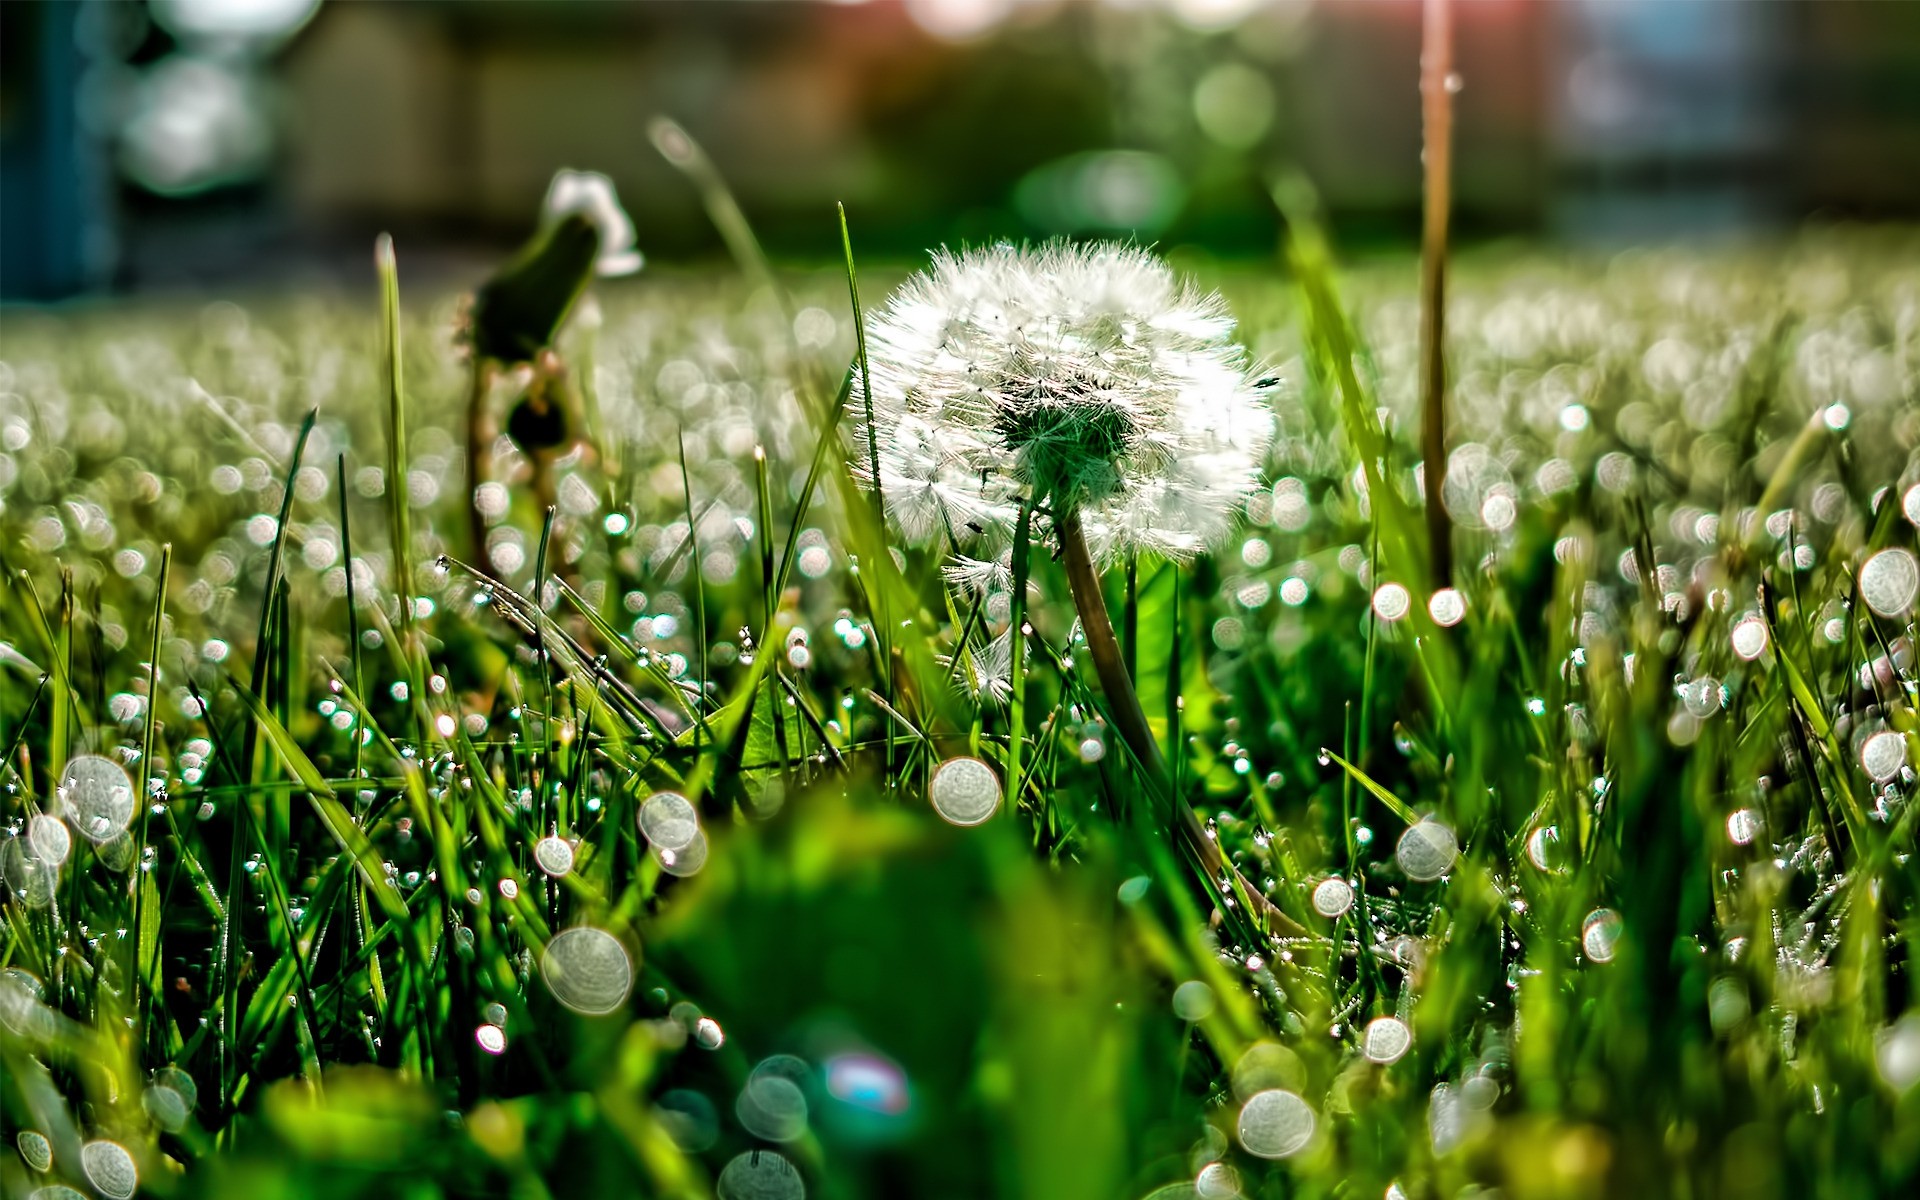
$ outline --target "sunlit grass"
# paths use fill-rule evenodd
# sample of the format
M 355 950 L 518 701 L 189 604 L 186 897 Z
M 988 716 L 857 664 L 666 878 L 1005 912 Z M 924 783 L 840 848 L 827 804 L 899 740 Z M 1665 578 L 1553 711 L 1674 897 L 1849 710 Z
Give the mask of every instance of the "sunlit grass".
M 454 344 L 455 306 L 402 286 L 392 334 L 372 296 L 9 313 L 0 329 L 0 749 L 5 749 L 0 1062 L 8 1195 L 59 1182 L 111 1196 L 130 1168 L 153 1194 L 567 1194 L 926 1196 L 1447 1195 L 1898 1193 L 1920 1165 L 1920 1021 L 1912 1007 L 1915 518 L 1920 516 L 1920 246 L 1893 235 L 1828 236 L 1738 253 L 1639 252 L 1606 261 L 1468 261 L 1456 269 L 1452 305 L 1454 592 L 1429 589 L 1417 444 L 1417 318 L 1409 264 L 1335 279 L 1306 233 L 1291 270 L 1215 272 L 1266 375 L 1281 435 L 1229 548 L 1180 569 L 1145 555 L 1106 573 L 1107 604 L 1167 776 L 1265 907 L 1195 866 L 1107 718 L 1055 546 L 1036 546 L 1026 594 L 948 581 L 946 547 L 889 547 L 845 460 L 857 330 L 841 273 L 752 285 L 696 274 L 598 285 L 559 344 L 578 390 L 581 442 L 545 467 L 501 436 L 475 548 L 461 496 L 470 370 Z M 1030 621 L 1016 701 L 977 686 L 996 637 Z M 502 410 L 525 375 L 493 382 Z

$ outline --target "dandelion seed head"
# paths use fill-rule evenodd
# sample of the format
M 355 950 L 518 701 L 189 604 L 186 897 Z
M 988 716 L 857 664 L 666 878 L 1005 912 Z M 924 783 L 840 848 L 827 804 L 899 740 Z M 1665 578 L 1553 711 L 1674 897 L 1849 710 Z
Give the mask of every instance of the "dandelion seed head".
M 921 541 L 951 529 L 963 542 L 1004 543 L 1024 497 L 1057 510 L 1079 509 L 1093 553 L 1103 558 L 1139 550 L 1185 559 L 1222 540 L 1258 481 L 1258 468 L 1274 432 L 1272 415 L 1253 386 L 1245 351 L 1230 339 L 1235 325 L 1219 298 L 1184 285 L 1162 261 L 1143 250 L 1114 244 L 1001 246 L 936 255 L 930 267 L 907 284 L 868 326 L 870 380 L 855 380 L 856 412 L 872 384 L 872 422 L 860 421 L 854 463 L 871 487 L 875 459 L 888 515 L 905 538 Z

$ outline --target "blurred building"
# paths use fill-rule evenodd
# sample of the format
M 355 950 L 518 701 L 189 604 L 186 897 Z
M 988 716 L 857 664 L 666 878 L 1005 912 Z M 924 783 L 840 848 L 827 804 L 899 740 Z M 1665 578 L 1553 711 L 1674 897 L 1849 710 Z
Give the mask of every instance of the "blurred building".
M 6 238 L 0 285 L 11 296 L 69 290 L 106 278 L 133 285 L 313 270 L 361 253 L 371 230 L 393 228 L 417 263 L 459 266 L 521 237 L 555 168 L 594 168 L 614 177 L 656 262 L 719 252 L 692 190 L 647 144 L 648 119 L 669 113 L 705 145 L 775 254 L 825 260 L 837 251 L 832 203 L 847 202 L 863 253 L 901 257 L 953 239 L 1111 232 L 1228 255 L 1268 253 L 1277 229 L 1264 183 L 1278 168 L 1299 166 L 1317 183 L 1345 241 L 1409 244 L 1418 222 L 1420 0 L 665 0 L 641 4 L 458 0 L 319 4 L 317 0 L 163 0 L 40 4 L 9 0 L 0 147 Z M 1832 0 L 1458 0 L 1457 227 L 1465 238 L 1545 233 L 1585 240 L 1660 239 L 1778 228 L 1813 213 L 1897 219 L 1919 214 L 1920 6 Z

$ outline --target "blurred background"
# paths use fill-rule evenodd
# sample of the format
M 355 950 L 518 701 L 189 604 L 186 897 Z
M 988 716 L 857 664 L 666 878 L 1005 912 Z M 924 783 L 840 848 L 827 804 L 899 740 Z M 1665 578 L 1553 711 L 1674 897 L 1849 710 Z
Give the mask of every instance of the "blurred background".
M 29 301 L 116 290 L 359 278 L 372 232 L 393 230 L 414 275 L 462 275 L 525 236 L 557 167 L 611 174 L 656 265 L 716 258 L 723 252 L 688 185 L 647 144 L 648 118 L 668 113 L 706 146 L 773 255 L 791 262 L 827 261 L 838 251 L 832 204 L 846 201 L 863 257 L 906 260 L 943 241 L 1112 233 L 1219 258 L 1270 254 L 1278 227 L 1263 182 L 1281 167 L 1308 173 L 1349 250 L 1411 247 L 1417 237 L 1419 0 L 709 0 L 643 3 L 498 0 L 6 0 L 0 17 L 0 294 Z M 1920 5 L 1836 0 L 1458 0 L 1456 228 L 1464 241 L 1526 236 L 1592 244 L 1747 236 L 1818 219 L 1910 220 L 1920 205 Z

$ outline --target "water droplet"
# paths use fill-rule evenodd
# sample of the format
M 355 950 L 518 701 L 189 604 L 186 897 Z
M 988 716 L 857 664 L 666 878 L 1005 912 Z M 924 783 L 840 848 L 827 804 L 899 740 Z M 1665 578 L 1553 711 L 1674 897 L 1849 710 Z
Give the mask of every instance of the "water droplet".
M 1711 676 L 1703 676 L 1688 683 L 1682 691 L 1682 701 L 1688 713 L 1697 718 L 1707 718 L 1721 711 L 1725 698 L 1720 682 Z
M 690 877 L 703 869 L 708 857 L 709 843 L 704 833 L 696 830 L 692 841 L 677 850 L 664 850 L 655 845 L 650 852 L 665 872 L 676 877 Z
M 656 1118 L 677 1146 L 687 1153 L 700 1153 L 711 1147 L 718 1140 L 719 1122 L 717 1111 L 711 1101 L 702 1093 L 686 1089 L 674 1089 L 663 1094 L 655 1105 L 654 1112 Z
M 999 805 L 1001 793 L 1000 780 L 990 765 L 978 758 L 960 757 L 947 760 L 936 769 L 928 786 L 929 801 L 942 818 L 956 826 L 977 826 L 992 817 Z
M 1277 1088 L 1258 1092 L 1247 1099 L 1238 1115 L 1237 1130 L 1240 1143 L 1247 1152 L 1261 1158 L 1278 1159 L 1289 1157 L 1304 1148 L 1312 1138 L 1316 1123 L 1315 1115 L 1307 1102 L 1294 1092 Z
M 574 862 L 574 852 L 572 846 L 564 839 L 557 836 L 547 836 L 536 843 L 533 852 L 534 861 L 541 871 L 553 878 L 563 877 L 571 872 Z
M 550 992 L 565 1006 L 583 1014 L 596 1015 L 613 1012 L 625 1003 L 633 982 L 633 964 L 625 948 L 610 933 L 584 925 L 558 933 L 549 943 L 542 958 L 542 972 Z
M 37 1172 L 45 1172 L 50 1168 L 52 1161 L 52 1149 L 49 1140 L 40 1132 L 28 1130 L 20 1132 L 16 1138 L 16 1144 L 23 1159 L 30 1168 Z
M 1396 1017 L 1383 1016 L 1373 1020 L 1366 1026 L 1362 1036 L 1362 1049 L 1366 1058 L 1379 1064 L 1390 1064 L 1397 1061 L 1406 1054 L 1411 1045 L 1412 1037 L 1409 1027 Z
M 1192 1189 L 1197 1200 L 1230 1200 L 1241 1195 L 1239 1174 L 1228 1163 L 1216 1161 L 1204 1165 L 1196 1176 Z
M 1731 633 L 1731 640 L 1734 651 L 1742 658 L 1749 661 L 1757 658 L 1766 650 L 1769 640 L 1768 628 L 1760 617 L 1750 617 L 1735 625 Z
M 1894 618 L 1902 617 L 1912 608 L 1916 595 L 1920 590 L 1920 566 L 1912 553 L 1902 548 L 1895 547 L 1880 551 L 1866 560 L 1859 570 L 1859 585 L 1861 597 L 1872 611 L 1883 617 Z
M 1863 769 L 1877 783 L 1883 783 L 1895 777 L 1907 763 L 1907 751 L 1904 736 L 1895 731 L 1883 730 L 1865 739 L 1860 748 L 1860 759 Z
M 1389 622 L 1397 622 L 1406 616 L 1411 606 L 1411 596 L 1407 588 L 1398 583 L 1391 582 L 1384 584 L 1375 591 L 1372 598 L 1372 609 L 1380 619 Z
M 692 1033 L 697 1044 L 704 1049 L 715 1050 L 721 1047 L 725 1041 L 725 1033 L 719 1023 L 711 1018 L 703 1016 L 696 1021 Z
M 1582 946 L 1588 959 L 1597 963 L 1606 963 L 1611 961 L 1615 955 L 1617 943 L 1623 931 L 1623 923 L 1619 915 L 1611 909 L 1599 908 L 1590 913 L 1584 921 L 1582 931 Z
M 806 1133 L 808 1118 L 808 1104 L 799 1083 L 776 1070 L 767 1070 L 757 1067 L 737 1099 L 734 1111 L 741 1124 L 749 1133 L 766 1141 L 785 1142 L 796 1140 Z
M 1750 844 L 1759 834 L 1762 824 L 1760 814 L 1753 809 L 1743 808 L 1728 815 L 1726 828 L 1729 838 L 1734 844 L 1744 846 Z
M 779 1153 L 766 1150 L 753 1150 L 738 1155 L 723 1168 L 715 1184 L 718 1200 L 804 1200 L 806 1189 L 798 1169 Z
M 1176 1016 L 1184 1022 L 1193 1023 L 1203 1020 L 1215 1010 L 1216 1002 L 1212 989 L 1203 981 L 1189 980 L 1180 984 L 1173 993 L 1172 1008 Z
M 1129 877 L 1117 888 L 1117 899 L 1124 905 L 1133 905 L 1145 896 L 1151 885 L 1150 877 L 1143 875 Z
M 66 861 L 71 850 L 71 834 L 66 824 L 59 817 L 48 814 L 36 814 L 29 823 L 28 840 L 35 855 L 51 868 L 57 868 Z
M 476 1042 L 486 1053 L 497 1056 L 503 1054 L 506 1047 L 506 1037 L 504 1031 L 497 1024 L 483 1023 L 477 1027 L 475 1034 Z
M 1452 868 L 1458 853 L 1457 841 L 1452 829 L 1434 820 L 1421 820 L 1408 828 L 1401 836 L 1396 846 L 1396 861 L 1409 879 L 1419 882 L 1429 882 L 1439 879 Z
M 1454 588 L 1442 588 L 1432 595 L 1428 604 L 1429 615 L 1435 623 L 1443 627 L 1450 627 L 1459 623 L 1464 618 L 1466 605 L 1464 596 Z
M 689 846 L 700 834 L 698 815 L 692 804 L 683 796 L 674 792 L 659 792 L 649 797 L 641 806 L 638 817 L 640 830 L 656 851 L 679 851 Z
M 134 789 L 127 771 L 113 760 L 97 755 L 80 755 L 68 763 L 60 784 L 60 795 L 76 829 L 85 837 L 97 844 L 108 842 L 128 826 L 134 811 Z
M 141 1098 L 143 1107 L 156 1126 L 169 1133 L 178 1133 L 186 1126 L 189 1114 L 189 1109 L 185 1099 L 171 1087 L 160 1082 L 145 1090 Z
M 99 1193 L 110 1200 L 129 1200 L 138 1188 L 138 1172 L 132 1157 L 126 1149 L 113 1141 L 97 1140 L 85 1144 L 81 1151 L 81 1166 L 88 1180 Z
M 1904 1094 L 1920 1082 L 1920 1013 L 1910 1012 L 1875 1034 L 1875 1065 L 1883 1081 L 1897 1094 Z
M 1354 901 L 1354 891 L 1345 879 L 1330 876 L 1318 883 L 1312 894 L 1312 904 L 1316 912 L 1330 919 L 1338 918 L 1350 910 Z

